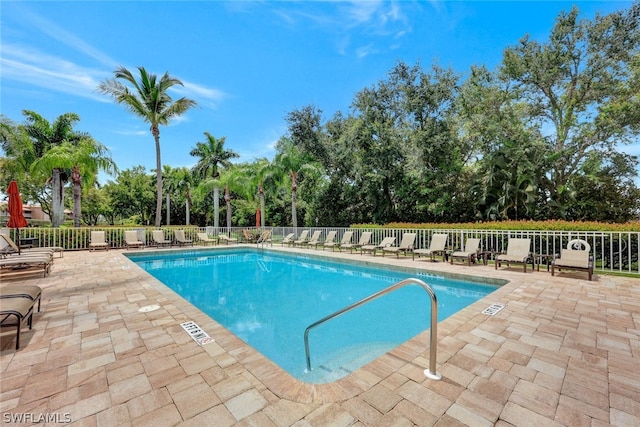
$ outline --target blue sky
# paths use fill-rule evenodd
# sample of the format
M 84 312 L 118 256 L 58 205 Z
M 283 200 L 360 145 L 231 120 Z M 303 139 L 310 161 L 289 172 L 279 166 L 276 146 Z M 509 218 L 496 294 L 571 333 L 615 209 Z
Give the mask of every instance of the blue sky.
M 141 164 L 150 170 L 155 167 L 154 140 L 146 124 L 95 90 L 100 82 L 111 77 L 119 65 L 133 70 L 140 65 L 158 76 L 166 72 L 182 81 L 185 87 L 172 93 L 173 97 L 188 96 L 200 105 L 161 130 L 162 163 L 174 167 L 194 165 L 195 159 L 188 154 L 198 141 L 205 141 L 204 132 L 227 139 L 225 146 L 241 154 L 240 162 L 262 157 L 273 158 L 275 142 L 286 133 L 286 113 L 312 103 L 323 112 L 324 119 L 330 119 L 337 110 L 348 114 L 355 93 L 382 80 L 399 60 L 411 65 L 419 61 L 426 70 L 433 62 L 465 74 L 474 63 L 494 69 L 501 60 L 503 50 L 526 35 L 545 41 L 559 12 L 571 10 L 572 2 L 556 1 L 450 1 L 359 1 L 355 2 L 195 1 L 3 1 L 0 7 L 0 113 L 19 123 L 23 121 L 22 110 L 34 110 L 50 121 L 69 111 L 80 115 L 76 130 L 87 132 L 110 149 L 112 157 L 121 170 Z M 575 3 L 586 18 L 630 7 L 631 1 L 592 1 Z M 640 154 L 640 144 L 623 149 L 632 154 Z

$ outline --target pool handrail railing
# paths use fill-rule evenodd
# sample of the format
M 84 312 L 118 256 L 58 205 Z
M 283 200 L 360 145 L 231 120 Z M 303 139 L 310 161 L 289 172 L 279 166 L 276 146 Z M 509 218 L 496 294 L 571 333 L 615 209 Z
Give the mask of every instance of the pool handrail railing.
M 428 378 L 438 381 L 443 377 L 436 371 L 437 339 L 437 298 L 435 293 L 431 287 L 422 280 L 414 278 L 407 278 L 388 287 L 361 300 L 331 314 L 313 323 L 306 328 L 304 334 L 304 340 L 307 372 L 311 371 L 311 364 L 309 344 L 309 332 L 314 328 L 349 311 L 405 286 L 410 285 L 419 285 L 429 294 L 431 301 L 431 307 L 429 363 L 429 367 L 423 371 Z

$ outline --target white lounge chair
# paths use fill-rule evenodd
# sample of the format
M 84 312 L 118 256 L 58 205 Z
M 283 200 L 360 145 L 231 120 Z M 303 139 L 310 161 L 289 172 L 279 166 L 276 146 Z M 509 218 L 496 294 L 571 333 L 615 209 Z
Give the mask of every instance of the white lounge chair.
M 407 254 L 408 252 L 413 250 L 416 237 L 416 233 L 404 233 L 401 241 L 399 246 L 393 246 L 383 247 L 382 250 L 383 258 L 385 253 L 386 252 L 395 253 L 398 259 L 401 252 Z
M 205 245 L 212 244 L 216 244 L 218 243 L 218 239 L 212 238 L 209 237 L 207 233 L 196 233 L 197 236 L 199 241 L 203 242 Z
M 593 259 L 590 254 L 590 247 L 589 243 L 581 239 L 575 239 L 568 242 L 566 250 L 563 248 L 559 257 L 553 260 L 551 270 L 552 276 L 555 275 L 555 269 L 572 270 L 586 271 L 588 274 L 588 280 L 592 281 L 593 271 Z
M 43 277 L 45 277 L 49 274 L 53 261 L 53 256 L 45 253 L 39 254 L 16 254 L 8 256 L 4 258 L 0 258 L 0 276 L 3 278 L 8 278 L 14 276 L 21 276 L 36 273 L 43 273 Z
M 433 234 L 432 237 L 429 248 L 415 249 L 412 252 L 412 259 L 415 259 L 415 255 L 422 256 L 430 256 L 431 261 L 434 262 L 435 260 L 435 256 L 440 255 L 442 256 L 443 262 L 446 261 L 446 246 L 448 238 L 448 234 Z
M 37 311 L 40 312 L 41 304 L 41 300 L 42 290 L 39 286 L 31 285 L 20 284 L 18 285 L 3 285 L 0 289 L 0 299 L 15 298 L 27 298 L 35 302 L 38 301 L 38 307 Z
M 162 246 L 172 246 L 172 241 L 167 239 L 165 239 L 163 230 L 153 230 L 152 233 L 152 238 L 154 243 L 156 247 L 160 248 Z
M 455 259 L 459 259 L 466 260 L 468 265 L 470 266 L 472 262 L 476 261 L 478 255 L 480 243 L 480 239 L 476 238 L 468 238 L 466 242 L 464 250 L 460 251 L 454 251 L 450 256 L 450 263 L 453 264 Z
M 322 232 L 323 231 L 317 230 L 312 234 L 312 237 L 307 241 L 302 244 L 302 246 L 311 246 L 318 247 L 316 246 L 320 243 L 320 239 Z
M 299 245 L 301 246 L 307 242 L 308 240 L 308 238 L 309 230 L 303 230 L 300 235 L 299 238 L 293 241 L 293 246 Z
M 23 254 L 38 254 L 45 253 L 53 255 L 57 253 L 61 259 L 64 255 L 64 248 L 56 246 L 57 247 L 43 247 L 29 248 L 27 249 L 23 248 L 19 248 L 18 246 L 9 235 L 8 231 L 5 233 L 3 228 L 3 232 L 0 232 L 0 255 L 6 255 L 18 253 Z
M 186 239 L 184 230 L 175 230 L 174 233 L 175 242 L 180 246 L 189 245 L 193 245 L 193 240 L 191 239 Z
M 125 245 L 127 249 L 132 248 L 144 248 L 144 242 L 139 240 L 138 237 L 138 232 L 135 230 L 126 230 L 125 233 Z
M 324 247 L 331 247 L 333 252 L 337 246 L 340 249 L 342 245 L 346 245 L 351 243 L 351 240 L 353 236 L 353 232 L 351 231 L 345 231 L 340 242 L 325 242 L 323 249 L 324 251 Z
M 104 231 L 91 231 L 89 247 L 91 251 L 98 249 L 102 249 L 109 250 L 110 244 L 106 240 Z
M 220 233 L 218 237 L 220 241 L 224 241 L 226 243 L 224 244 L 236 243 L 236 244 L 238 243 L 238 239 L 236 238 L 230 237 L 225 234 Z
M 533 258 L 530 250 L 531 242 L 531 238 L 510 238 L 508 242 L 506 254 L 500 254 L 495 257 L 495 269 L 501 266 L 502 263 L 506 263 L 508 267 L 512 263 L 523 264 L 525 274 L 528 262 L 533 262 Z
M 376 244 L 363 245 L 360 249 L 361 255 L 365 252 L 372 252 L 374 257 L 378 249 L 384 250 L 384 248 L 392 246 L 395 241 L 395 236 L 389 236 L 384 238 L 380 243 Z
M 333 247 L 336 245 L 335 238 L 337 233 L 338 232 L 334 230 L 330 230 L 323 242 L 322 243 L 322 250 L 324 251 L 325 246 L 326 247 Z
M 295 239 L 295 233 L 290 233 L 286 236 L 285 236 L 281 243 L 282 243 L 283 247 L 285 244 L 290 246 L 291 245 L 294 243 Z
M 342 244 L 339 246 L 340 252 L 343 248 L 345 249 L 349 249 L 351 254 L 354 249 L 357 249 L 363 247 L 361 246 L 368 245 L 371 239 L 372 233 L 370 232 L 363 232 L 358 242 L 356 243 L 350 243 Z
M 20 297 L 16 298 L 11 298 L 3 299 L 0 308 L 0 327 L 16 327 L 16 342 L 15 349 L 18 350 L 20 346 L 20 337 L 22 324 L 26 321 L 29 329 L 32 329 L 33 309 L 34 311 L 35 301 L 27 297 Z

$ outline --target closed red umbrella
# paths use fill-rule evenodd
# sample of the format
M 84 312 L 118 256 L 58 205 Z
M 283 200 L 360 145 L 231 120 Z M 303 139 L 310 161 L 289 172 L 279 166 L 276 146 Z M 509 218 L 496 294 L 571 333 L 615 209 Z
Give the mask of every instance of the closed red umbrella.
M 258 228 L 259 230 L 261 223 L 261 212 L 259 208 L 258 208 L 256 212 L 256 228 Z
M 19 246 L 19 228 L 26 227 L 27 225 L 27 221 L 23 214 L 23 207 L 21 198 L 16 181 L 12 179 L 7 189 L 7 193 L 9 197 L 8 210 L 10 218 L 7 224 L 8 227 L 16 229 L 18 248 Z

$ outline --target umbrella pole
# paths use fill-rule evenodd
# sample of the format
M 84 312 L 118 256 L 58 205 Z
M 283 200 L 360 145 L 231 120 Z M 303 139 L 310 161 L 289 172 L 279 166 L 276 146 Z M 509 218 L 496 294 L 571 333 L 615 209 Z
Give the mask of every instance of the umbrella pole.
M 20 233 L 19 232 L 19 228 L 16 228 L 16 241 L 18 248 L 18 253 L 20 256 L 21 252 L 20 237 L 19 238 Z

